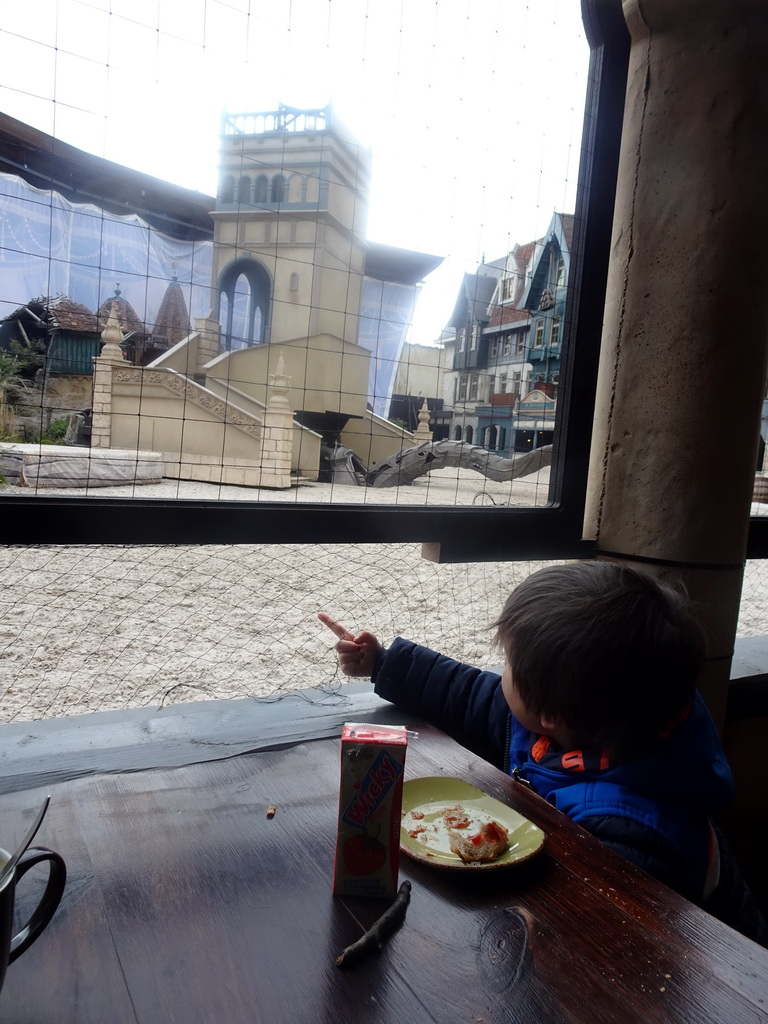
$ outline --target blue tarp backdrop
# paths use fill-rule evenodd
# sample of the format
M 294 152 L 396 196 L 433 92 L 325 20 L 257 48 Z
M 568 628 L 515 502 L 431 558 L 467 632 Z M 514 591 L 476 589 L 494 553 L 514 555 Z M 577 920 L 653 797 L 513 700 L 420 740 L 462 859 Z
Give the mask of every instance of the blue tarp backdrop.
M 211 314 L 212 241 L 182 242 L 158 233 L 136 214 L 121 216 L 106 212 L 91 204 L 73 204 L 57 193 L 35 189 L 15 175 L 0 174 L 0 320 L 34 298 L 65 295 L 94 311 L 113 294 L 118 281 L 123 296 L 151 331 L 168 284 L 176 276 L 182 287 L 191 320 Z M 412 317 L 416 296 L 416 287 L 364 279 L 358 343 L 372 352 L 368 402 L 377 414 L 386 417 L 401 353 Z

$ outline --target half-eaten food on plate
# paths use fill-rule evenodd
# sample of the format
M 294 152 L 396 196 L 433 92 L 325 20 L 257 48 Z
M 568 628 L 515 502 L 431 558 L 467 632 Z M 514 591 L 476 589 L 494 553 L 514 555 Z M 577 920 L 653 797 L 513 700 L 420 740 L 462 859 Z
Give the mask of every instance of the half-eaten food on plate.
M 481 825 L 479 829 L 471 828 L 460 831 L 455 828 L 449 828 L 448 833 L 450 849 L 465 862 L 488 862 L 496 859 L 507 849 L 508 841 L 508 831 L 498 822 L 492 820 Z

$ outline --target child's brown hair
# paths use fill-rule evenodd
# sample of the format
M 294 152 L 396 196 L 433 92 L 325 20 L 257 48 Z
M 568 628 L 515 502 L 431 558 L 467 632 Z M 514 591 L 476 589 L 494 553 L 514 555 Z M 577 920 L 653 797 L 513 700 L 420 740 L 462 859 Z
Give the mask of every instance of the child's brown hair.
M 656 743 L 690 707 L 703 657 L 703 636 L 684 595 L 670 585 L 624 565 L 598 561 L 549 566 L 533 574 L 513 591 L 495 623 L 497 638 L 506 654 L 514 686 L 529 713 L 555 718 L 572 730 L 580 746 L 607 751 L 615 758 L 629 758 Z

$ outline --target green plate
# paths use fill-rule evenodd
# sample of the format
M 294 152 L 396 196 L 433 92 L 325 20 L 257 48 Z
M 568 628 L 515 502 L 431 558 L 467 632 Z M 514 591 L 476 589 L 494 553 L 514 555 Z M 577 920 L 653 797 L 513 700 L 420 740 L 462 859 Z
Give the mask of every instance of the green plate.
M 475 871 L 482 870 L 497 870 L 516 866 L 538 853 L 544 845 L 545 833 L 537 826 L 514 810 L 459 778 L 439 776 L 417 778 L 406 781 L 403 786 L 403 813 L 400 837 L 400 849 L 416 860 L 433 867 Z M 459 804 L 471 815 L 476 814 L 495 820 L 509 831 L 509 844 L 507 850 L 491 862 L 465 863 L 449 849 L 447 831 L 440 821 L 444 811 Z M 408 829 L 427 824 L 426 842 L 408 834 Z M 424 813 L 424 818 L 413 819 L 411 813 L 414 809 Z M 436 832 L 430 826 L 437 822 Z

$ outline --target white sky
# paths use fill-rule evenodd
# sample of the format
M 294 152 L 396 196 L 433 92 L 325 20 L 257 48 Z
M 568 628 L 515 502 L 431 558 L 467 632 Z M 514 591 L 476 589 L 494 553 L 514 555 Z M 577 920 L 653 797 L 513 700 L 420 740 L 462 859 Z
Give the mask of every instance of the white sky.
M 554 210 L 573 212 L 588 61 L 578 0 L 273 0 L 5 0 L 0 27 L 0 106 L 6 113 L 85 150 L 184 186 L 215 194 L 217 151 L 221 114 L 275 109 L 280 102 L 304 108 L 334 103 L 335 111 L 374 156 L 368 238 L 445 257 L 443 267 L 427 279 L 410 340 L 432 342 L 451 313 L 462 273 L 544 233 Z

